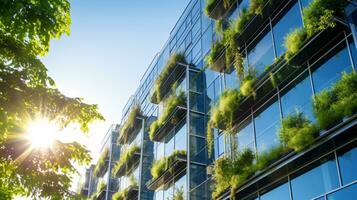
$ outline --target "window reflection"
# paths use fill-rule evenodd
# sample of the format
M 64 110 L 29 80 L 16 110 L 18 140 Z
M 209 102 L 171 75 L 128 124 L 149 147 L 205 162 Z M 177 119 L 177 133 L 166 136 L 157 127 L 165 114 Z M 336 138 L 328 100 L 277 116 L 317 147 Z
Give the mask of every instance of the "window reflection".
M 274 52 L 273 48 L 271 31 L 269 29 L 269 31 L 256 45 L 253 49 L 249 51 L 248 56 L 248 61 L 249 65 L 254 67 L 257 71 L 258 75 L 262 74 L 267 66 L 269 66 L 273 63 L 274 57 Z
M 238 132 L 237 135 L 237 141 L 238 149 L 243 149 L 248 148 L 255 152 L 254 135 L 253 122 L 250 120 L 246 122 Z
M 330 200 L 343 200 L 352 199 L 356 197 L 357 197 L 357 185 L 356 183 L 337 191 L 327 196 L 327 199 Z
M 316 167 L 293 179 L 291 182 L 292 191 L 294 200 L 304 200 L 311 199 L 329 191 L 338 187 L 339 184 L 335 159 L 333 159 L 323 162 L 321 161 L 319 166 Z
M 343 184 L 347 184 L 356 180 L 357 180 L 357 147 L 354 148 L 346 152 L 344 152 L 338 157 L 341 172 L 342 180 Z
M 281 101 L 282 107 L 283 117 L 287 117 L 291 114 L 293 114 L 297 111 L 301 112 L 312 121 L 313 121 L 314 118 L 312 110 L 312 97 L 313 95 L 310 81 L 309 77 L 307 77 L 295 85 L 294 84 L 286 89 L 290 90 L 289 91 L 281 97 Z M 307 76 L 307 73 L 306 75 L 303 76 Z
M 277 136 L 277 132 L 280 126 L 280 118 L 279 107 L 278 102 L 275 102 L 267 108 L 256 116 L 255 119 L 256 136 L 258 153 L 260 153 L 269 149 L 273 147 L 278 144 L 279 144 L 279 140 Z
M 260 200 L 289 200 L 290 198 L 290 194 L 289 187 L 288 183 L 285 183 L 262 195 L 261 194 Z
M 223 155 L 225 151 L 225 147 L 224 134 L 220 134 L 218 137 L 218 144 L 217 148 L 218 152 L 218 156 L 216 157 L 219 157 Z
M 324 89 L 328 88 L 341 78 L 342 72 L 348 72 L 352 70 L 348 52 L 347 48 L 344 48 L 331 58 L 319 67 L 312 75 L 316 94 Z
M 294 29 L 302 27 L 302 20 L 300 10 L 298 3 L 294 3 L 296 4 L 285 14 L 273 28 L 274 37 L 275 41 L 275 45 L 277 54 L 277 57 L 281 56 L 285 51 L 284 42 L 286 35 Z

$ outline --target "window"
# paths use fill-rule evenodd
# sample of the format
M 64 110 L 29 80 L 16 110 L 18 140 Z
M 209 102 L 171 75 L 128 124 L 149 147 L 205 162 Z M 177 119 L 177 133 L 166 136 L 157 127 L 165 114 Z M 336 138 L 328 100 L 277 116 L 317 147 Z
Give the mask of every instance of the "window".
M 167 188 L 164 192 L 164 199 L 172 199 L 173 197 L 173 189 L 174 189 L 172 185 L 171 187 Z
M 225 150 L 225 147 L 224 134 L 220 134 L 218 137 L 218 147 L 217 145 L 218 154 L 217 158 L 224 154 Z
M 327 160 L 325 159 L 316 164 L 320 164 L 319 165 L 300 175 L 292 180 L 291 183 L 292 191 L 294 200 L 304 200 L 311 199 L 329 191 L 338 187 L 339 184 L 337 172 L 336 163 L 334 159 Z
M 344 185 L 354 181 L 357 180 L 357 147 L 355 147 L 352 149 L 344 152 L 338 157 L 341 173 L 342 181 Z
M 302 76 L 305 77 L 302 81 L 298 83 L 294 83 L 289 86 L 284 90 L 288 90 L 286 94 L 284 94 L 281 98 L 283 117 L 287 117 L 289 114 L 293 114 L 296 113 L 296 110 L 303 113 L 306 117 L 312 121 L 313 121 L 314 117 L 312 110 L 312 97 L 313 95 L 310 80 L 307 73 Z
M 347 48 L 345 48 L 339 51 L 339 52 L 324 63 L 312 74 L 315 90 L 317 92 L 319 92 L 326 88 L 329 88 L 334 83 L 341 78 L 341 75 L 343 71 L 348 72 L 352 70 L 348 52 Z
M 187 148 L 186 142 L 187 140 L 186 132 L 187 130 L 186 124 L 184 124 L 179 130 L 176 134 L 175 137 L 175 149 L 178 150 L 186 150 Z
M 354 62 L 354 66 L 356 69 L 357 59 L 357 53 L 356 46 L 354 42 L 352 42 L 348 45 L 350 45 L 351 52 L 353 61 Z
M 165 155 L 166 157 L 171 155 L 174 151 L 174 141 L 175 141 L 173 136 L 174 134 L 174 129 L 172 129 L 168 135 L 167 135 L 165 147 Z
M 246 122 L 238 132 L 237 135 L 237 144 L 239 149 L 243 149 L 248 148 L 255 152 L 254 135 L 253 122 L 250 120 Z
M 273 48 L 271 31 L 269 30 L 255 46 L 249 51 L 248 56 L 248 61 L 249 65 L 254 67 L 257 71 L 258 75 L 262 74 L 267 66 L 269 66 L 273 63 L 274 57 L 274 52 Z
M 155 192 L 155 200 L 164 200 L 163 193 L 163 191 L 161 190 L 159 190 Z
M 186 195 L 186 175 L 182 176 L 179 180 L 176 181 L 174 189 L 177 190 L 183 190 L 183 196 L 185 200 L 186 198 L 185 199 Z
M 290 194 L 289 187 L 288 183 L 285 183 L 273 189 L 262 195 L 261 194 L 260 200 L 278 200 L 276 199 L 289 200 L 290 198 Z
M 337 191 L 327 196 L 327 199 L 330 200 L 345 200 L 357 197 L 357 185 L 356 183 Z
M 225 74 L 226 88 L 238 88 L 239 84 L 236 72 L 236 70 L 232 71 L 232 72 L 228 74 L 228 73 Z
M 279 106 L 277 101 L 266 108 L 263 107 L 264 110 L 258 114 L 255 118 L 256 136 L 258 154 L 269 149 L 273 147 L 279 143 L 279 140 L 277 136 L 277 132 L 279 128 L 280 124 L 280 119 Z
M 164 148 L 164 143 L 156 143 L 157 145 L 156 153 L 156 157 L 155 159 L 157 160 L 163 157 L 164 157 L 164 151 L 165 153 Z
M 302 20 L 298 3 L 294 3 L 296 4 L 288 10 L 282 18 L 280 18 L 278 22 L 274 25 L 273 30 L 274 37 L 275 41 L 275 45 L 276 49 L 277 57 L 281 56 L 286 50 L 284 46 L 284 42 L 286 35 L 294 29 L 302 27 Z
M 211 47 L 213 36 L 213 30 L 212 26 L 210 26 L 203 35 L 202 38 L 202 49 L 203 55 L 206 55 L 210 49 Z
M 309 4 L 314 0 L 300 0 L 301 2 L 302 7 L 305 8 L 309 6 Z

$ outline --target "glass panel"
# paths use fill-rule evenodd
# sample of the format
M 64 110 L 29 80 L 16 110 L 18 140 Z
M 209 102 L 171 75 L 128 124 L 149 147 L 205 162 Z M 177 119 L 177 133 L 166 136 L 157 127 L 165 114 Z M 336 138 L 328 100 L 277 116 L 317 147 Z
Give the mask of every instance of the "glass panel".
M 315 88 L 315 91 L 318 92 L 326 88 L 329 88 L 334 83 L 341 78 L 341 73 L 344 71 L 348 72 L 352 70 L 348 52 L 347 48 L 344 48 L 344 49 L 340 51 L 334 56 L 327 61 L 312 74 Z
M 298 83 L 294 83 L 287 89 L 291 89 L 283 96 L 281 97 L 281 101 L 282 107 L 283 117 L 287 117 L 290 114 L 294 114 L 297 109 L 300 113 L 301 112 L 311 120 L 313 120 L 314 116 L 312 110 L 312 96 L 313 96 L 310 79 L 311 78 L 307 77 L 305 79 Z
M 163 191 L 161 190 L 159 190 L 155 192 L 155 200 L 164 200 L 163 193 Z
M 347 152 L 345 152 L 338 157 L 341 172 L 342 180 L 343 184 L 347 184 L 353 181 L 357 180 L 357 147 L 354 148 Z
M 242 0 L 239 4 L 238 8 L 239 6 L 239 10 L 243 10 L 244 8 L 248 8 L 249 4 L 249 0 Z
M 357 59 L 357 53 L 356 46 L 354 42 L 350 43 L 350 47 L 352 56 L 352 58 L 356 69 Z
M 327 199 L 330 200 L 342 200 L 353 199 L 357 197 L 357 185 L 356 183 L 347 187 L 337 191 L 327 196 Z
M 308 5 L 314 0 L 300 0 L 303 8 L 308 7 L 306 6 L 310 6 Z
M 185 123 L 179 130 L 176 134 L 175 137 L 175 149 L 178 150 L 185 150 L 187 149 L 186 140 L 187 142 L 186 136 L 187 128 Z
M 289 200 L 290 198 L 290 194 L 289 187 L 288 183 L 285 183 L 264 194 L 260 197 L 260 200 L 275 200 L 279 199 L 284 200 Z
M 295 4 L 277 23 L 273 28 L 274 37 L 275 41 L 275 45 L 277 54 L 277 57 L 281 56 L 286 50 L 284 46 L 284 42 L 286 35 L 294 29 L 302 27 L 302 20 L 300 10 L 298 3 L 295 3 Z
M 191 127 L 190 130 L 190 134 L 197 135 L 205 137 L 206 135 L 205 129 L 204 116 L 198 114 L 192 113 L 190 115 L 190 123 Z
M 171 155 L 173 153 L 174 149 L 174 138 L 173 136 L 174 132 L 174 128 L 168 136 L 168 140 L 166 144 L 165 145 L 165 155 L 166 157 Z
M 210 49 L 212 42 L 213 34 L 212 36 L 213 31 L 212 31 L 213 29 L 211 25 L 207 30 L 202 37 L 202 52 L 204 56 Z
M 274 52 L 273 48 L 271 31 L 269 29 L 269 31 L 259 42 L 253 49 L 249 51 L 248 57 L 248 61 L 249 65 L 254 67 L 257 71 L 258 75 L 262 74 L 267 66 L 269 66 L 273 63 L 274 57 Z
M 256 134 L 257 146 L 258 153 L 261 152 L 265 151 L 279 143 L 279 140 L 277 136 L 277 132 L 280 126 L 280 118 L 279 107 L 278 102 L 275 102 L 267 108 L 262 112 L 255 117 Z
M 164 148 L 164 143 L 157 143 L 156 157 L 155 159 L 157 160 L 163 157 L 164 157 L 164 151 L 165 153 Z
M 173 186 L 172 186 L 168 188 L 164 191 L 164 199 L 172 199 L 173 197 Z
M 206 142 L 204 138 L 193 136 L 191 136 L 190 139 L 190 152 L 191 160 L 195 162 L 204 163 L 206 163 Z
M 241 127 L 243 128 L 239 130 L 237 134 L 237 141 L 238 149 L 243 149 L 248 148 L 255 152 L 254 135 L 253 123 L 249 120 L 249 121 Z
M 335 159 L 332 159 L 325 162 L 321 161 L 319 166 L 316 167 L 293 179 L 291 182 L 293 197 L 294 200 L 304 200 L 311 199 L 338 187 L 339 184 Z
M 238 88 L 239 86 L 238 78 L 237 77 L 236 70 L 235 70 L 229 74 L 227 73 L 225 74 L 226 88 Z
M 217 150 L 218 148 L 218 157 L 219 157 L 224 154 L 225 150 L 225 147 L 224 134 L 220 134 L 222 135 L 219 135 L 218 140 L 218 145 Z
M 185 199 L 186 195 L 186 175 L 184 175 L 184 176 L 180 178 L 180 179 L 176 181 L 175 186 L 175 190 L 183 190 L 183 195 L 185 200 L 186 198 Z
M 206 180 L 206 170 L 205 166 L 202 166 L 191 163 L 190 170 L 191 179 L 190 182 L 190 189 L 197 187 L 200 184 Z

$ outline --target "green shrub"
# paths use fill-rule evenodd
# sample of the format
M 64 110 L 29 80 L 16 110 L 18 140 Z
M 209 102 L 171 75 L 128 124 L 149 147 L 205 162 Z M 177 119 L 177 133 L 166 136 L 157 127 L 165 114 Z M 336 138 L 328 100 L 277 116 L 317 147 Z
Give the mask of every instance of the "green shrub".
M 257 80 L 256 75 L 257 72 L 256 71 L 252 66 L 248 67 L 247 72 L 245 72 L 241 81 L 240 91 L 243 96 L 248 96 L 253 95 L 254 98 L 256 95 L 256 93 L 254 89 L 254 84 L 256 81 Z
M 149 132 L 150 139 L 153 140 L 154 136 L 156 132 L 168 119 L 168 118 L 173 111 L 177 106 L 184 105 L 186 102 L 186 97 L 185 93 L 181 91 L 177 96 L 175 93 L 169 96 L 164 102 L 164 109 L 162 115 L 155 121 L 150 125 Z
M 262 170 L 268 166 L 274 161 L 279 158 L 289 150 L 282 145 L 278 145 L 274 147 L 273 147 L 268 150 L 263 152 L 258 155 L 255 165 L 255 170 Z
M 186 64 L 187 62 L 183 53 L 173 53 L 170 57 L 161 73 L 159 75 L 155 82 L 154 86 L 154 90 L 156 95 L 155 100 L 158 102 L 160 102 L 164 96 L 165 94 L 162 93 L 161 88 L 162 85 L 166 79 L 174 69 L 176 67 L 177 63 L 184 63 Z
M 225 70 L 224 66 L 217 66 L 216 62 L 219 57 L 220 56 L 221 56 L 224 49 L 225 48 L 221 41 L 217 41 L 213 43 L 212 42 L 211 50 L 209 53 L 205 58 L 205 60 L 209 68 L 216 71 L 223 71 Z
M 298 152 L 304 150 L 305 148 L 310 146 L 315 140 L 315 139 L 318 135 L 318 130 L 316 126 L 311 123 L 303 114 L 304 113 L 296 112 L 298 113 L 294 114 L 288 116 L 282 120 L 282 125 L 279 131 L 279 137 L 281 142 L 288 147 Z
M 175 188 L 175 192 L 174 192 L 172 200 L 182 200 L 186 199 L 184 197 L 184 191 L 183 187 L 177 188 L 176 186 Z
M 250 176 L 254 171 L 253 163 L 254 159 L 254 154 L 250 149 L 246 149 L 236 155 L 236 159 L 233 160 L 225 157 L 217 159 L 215 162 L 213 170 L 213 179 L 215 183 L 215 186 L 212 194 L 213 198 L 217 198 L 223 192 L 229 188 L 231 188 L 231 193 L 234 193 L 234 190 Z
M 109 158 L 109 150 L 107 147 L 103 152 L 98 160 L 98 161 L 94 169 L 94 175 L 97 176 L 98 176 L 99 173 L 102 169 L 106 163 L 106 162 Z
M 131 110 L 126 121 L 123 125 L 120 131 L 120 136 L 123 136 L 124 134 L 128 134 L 134 129 L 135 121 L 137 117 L 142 115 L 140 106 L 138 105 L 136 106 L 134 106 Z
M 104 190 L 106 189 L 106 183 L 104 181 L 100 181 L 97 186 L 97 193 L 99 193 Z
M 248 25 L 255 15 L 254 14 L 250 9 L 244 8 L 242 11 L 242 12 L 238 17 L 235 22 L 235 31 L 238 33 L 242 33 L 246 26 Z
M 114 177 L 120 169 L 126 165 L 128 161 L 136 152 L 140 151 L 140 147 L 136 145 L 131 145 L 130 147 L 123 152 L 121 153 L 120 158 L 116 163 L 113 169 L 112 174 Z
M 173 162 L 175 162 L 176 161 L 178 156 L 186 156 L 186 151 L 184 150 L 175 150 L 170 156 L 161 158 L 162 159 L 156 160 L 154 161 L 152 165 L 151 170 L 152 179 L 156 179 L 157 178 L 172 166 Z
M 298 29 L 298 28 L 294 30 L 294 31 L 290 33 L 285 37 L 284 46 L 286 50 L 285 56 L 285 60 L 288 61 L 298 52 L 304 43 L 307 38 L 307 34 L 305 30 L 306 29 Z
M 112 200 L 130 200 L 126 197 L 128 196 L 129 188 L 126 188 L 122 190 L 117 192 L 114 194 L 113 193 Z
M 339 12 L 343 11 L 345 6 L 347 2 L 346 0 L 315 0 L 311 2 L 311 3 L 308 7 L 304 9 L 303 14 L 303 19 L 307 34 L 309 37 L 316 33 L 325 29 L 329 27 L 335 27 L 336 23 L 334 19 L 334 16 Z
M 357 105 L 356 101 L 357 95 L 357 72 L 353 72 L 349 74 L 344 73 L 341 80 L 337 81 L 329 90 L 325 90 L 316 95 L 313 102 L 313 107 L 314 113 L 317 119 L 318 124 L 320 129 L 328 129 L 332 125 L 340 121 L 345 117 L 351 116 L 356 113 L 357 109 Z
M 204 9 L 206 15 L 209 16 L 210 16 L 211 12 L 216 8 L 217 3 L 221 2 L 219 1 L 221 0 L 207 0 L 206 2 L 205 9 L 205 11 Z M 234 1 L 235 0 L 223 0 L 223 7 L 226 9 L 228 9 L 230 6 Z

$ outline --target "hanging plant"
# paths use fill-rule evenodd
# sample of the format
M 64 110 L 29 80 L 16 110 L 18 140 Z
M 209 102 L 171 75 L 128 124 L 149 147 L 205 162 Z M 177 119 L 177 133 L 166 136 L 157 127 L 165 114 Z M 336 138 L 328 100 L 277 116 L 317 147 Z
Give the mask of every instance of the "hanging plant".
M 243 96 L 248 96 L 252 95 L 255 99 L 256 96 L 256 93 L 254 89 L 254 83 L 255 83 L 257 79 L 256 75 L 257 73 L 253 66 L 249 66 L 247 70 L 243 76 L 243 78 L 241 81 L 240 91 Z

